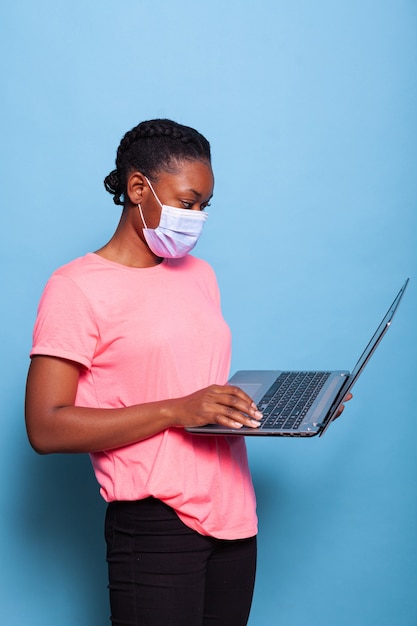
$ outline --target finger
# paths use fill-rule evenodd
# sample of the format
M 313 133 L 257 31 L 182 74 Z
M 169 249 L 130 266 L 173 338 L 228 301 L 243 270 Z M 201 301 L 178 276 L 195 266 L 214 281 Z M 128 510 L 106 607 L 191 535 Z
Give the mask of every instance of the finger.
M 259 421 L 262 417 L 262 413 L 257 408 L 252 399 L 238 387 L 227 385 L 213 385 L 204 391 L 204 406 L 201 416 L 205 421 L 205 423 L 215 423 L 232 428 L 240 428 L 244 426 L 255 428 L 259 425 Z M 201 396 L 201 391 L 196 394 Z
M 342 403 L 338 409 L 335 415 L 334 419 L 337 419 L 343 412 L 345 408 L 345 407 Z
M 256 419 L 262 419 L 262 414 L 253 400 L 249 395 L 240 388 L 235 386 L 226 386 L 227 391 L 229 396 L 226 401 L 227 404 L 234 407 L 252 417 Z
M 238 393 L 233 393 L 222 396 L 222 400 L 227 407 L 239 412 L 241 414 L 257 421 L 263 418 L 263 416 L 256 405 L 250 397 L 245 394 L 242 397 L 241 393 L 244 393 L 237 387 Z
M 250 418 L 242 413 L 234 410 L 230 408 L 227 408 L 225 413 L 219 413 L 216 418 L 216 423 L 235 429 L 239 429 L 245 426 L 251 428 L 257 428 L 261 425 L 259 419 Z
M 243 425 L 251 428 L 257 428 L 260 424 L 260 420 L 262 417 L 262 413 L 249 407 L 246 402 L 244 403 L 239 399 L 232 395 L 225 396 L 227 397 L 222 396 L 222 400 L 225 404 L 218 404 L 216 414 L 216 422 L 220 423 L 232 428 L 241 428 Z M 249 409 L 252 414 L 247 414 Z

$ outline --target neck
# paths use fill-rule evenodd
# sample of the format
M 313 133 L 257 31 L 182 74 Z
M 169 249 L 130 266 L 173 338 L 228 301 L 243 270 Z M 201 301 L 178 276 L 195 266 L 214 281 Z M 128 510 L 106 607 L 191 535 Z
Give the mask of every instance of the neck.
M 119 223 L 115 232 L 111 239 L 103 247 L 96 251 L 97 254 L 107 259 L 117 263 L 131 267 L 143 268 L 155 266 L 161 263 L 162 259 L 154 254 L 149 248 L 142 234 L 142 227 L 137 215 L 138 207 L 124 207 Z

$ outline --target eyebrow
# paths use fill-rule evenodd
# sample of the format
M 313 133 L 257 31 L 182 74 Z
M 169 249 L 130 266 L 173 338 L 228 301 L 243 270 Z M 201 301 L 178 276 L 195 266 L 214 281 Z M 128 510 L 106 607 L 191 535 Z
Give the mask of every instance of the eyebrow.
M 201 198 L 202 196 L 203 195 L 192 188 L 188 188 L 190 189 L 186 190 L 194 194 L 197 198 Z M 208 202 L 213 196 L 213 194 L 211 194 L 208 199 Z

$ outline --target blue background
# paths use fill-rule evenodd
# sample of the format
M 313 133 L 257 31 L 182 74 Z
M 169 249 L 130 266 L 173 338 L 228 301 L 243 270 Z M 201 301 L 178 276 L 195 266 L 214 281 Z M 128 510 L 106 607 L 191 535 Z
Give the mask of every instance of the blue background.
M 250 625 L 321 626 L 415 626 L 417 622 L 416 367 L 417 33 L 417 5 L 414 0 L 239 0 L 202 2 L 187 0 L 125 0 L 121 1 L 15 0 L 2 6 L 1 38 L 2 316 L 0 502 L 2 623 L 12 626 L 99 626 L 108 623 L 106 572 L 102 534 L 104 506 L 86 456 L 36 456 L 27 443 L 23 420 L 23 396 L 36 306 L 47 277 L 58 266 L 107 242 L 120 216 L 101 182 L 113 166 L 116 148 L 124 132 L 144 119 L 166 116 L 199 129 L 212 142 L 216 189 L 204 235 L 196 251 L 215 267 L 222 292 L 224 313 L 234 335 L 233 368 L 351 368 L 406 276 L 412 277 L 395 323 L 355 389 L 355 399 L 321 440 L 247 440 L 259 504 L 260 527 L 258 576 Z

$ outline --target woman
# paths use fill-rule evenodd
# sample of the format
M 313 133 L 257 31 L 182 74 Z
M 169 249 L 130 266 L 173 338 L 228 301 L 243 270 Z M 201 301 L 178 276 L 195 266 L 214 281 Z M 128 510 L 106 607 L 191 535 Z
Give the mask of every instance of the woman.
M 254 496 L 243 437 L 219 437 L 190 435 L 184 427 L 218 422 L 236 429 L 244 425 L 257 428 L 261 415 L 249 396 L 241 390 L 227 385 L 230 361 L 230 332 L 220 312 L 218 289 L 213 271 L 205 262 L 188 254 L 201 234 L 214 184 L 209 143 L 197 131 L 168 120 L 153 120 L 139 124 L 125 135 L 117 151 L 116 168 L 105 180 L 105 187 L 123 209 L 116 231 L 110 241 L 95 253 L 89 253 L 57 270 L 50 279 L 41 298 L 35 329 L 26 394 L 26 418 L 29 440 L 37 452 L 90 452 L 94 470 L 108 507 L 106 517 L 110 599 L 113 625 L 213 625 L 238 626 L 247 624 L 255 575 L 257 522 Z

